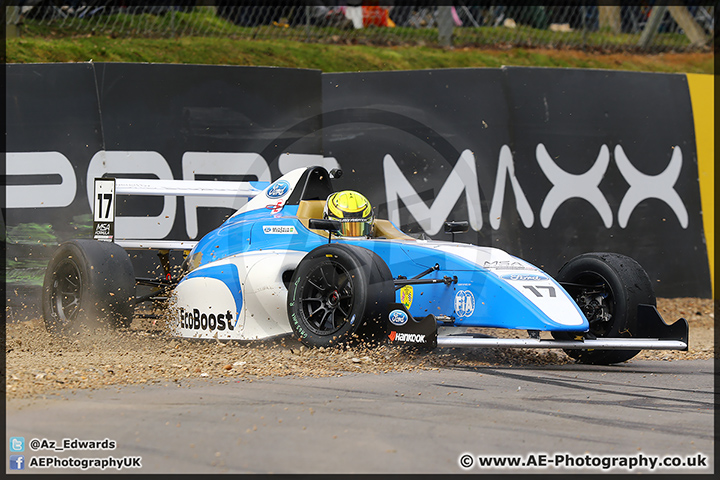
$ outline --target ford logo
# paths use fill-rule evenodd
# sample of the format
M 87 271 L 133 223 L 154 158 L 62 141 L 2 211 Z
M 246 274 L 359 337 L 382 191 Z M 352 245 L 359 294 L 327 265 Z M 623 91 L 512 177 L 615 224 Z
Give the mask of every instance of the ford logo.
M 408 315 L 404 311 L 396 309 L 389 313 L 389 320 L 393 325 L 400 326 L 404 325 L 408 320 Z
M 507 274 L 502 276 L 502 278 L 507 280 L 514 281 L 541 281 L 548 280 L 547 276 L 536 274 L 511 273 L 513 274 Z
M 273 184 L 267 189 L 266 195 L 268 198 L 275 199 L 282 197 L 289 191 L 290 186 L 288 182 L 284 180 L 279 180 Z

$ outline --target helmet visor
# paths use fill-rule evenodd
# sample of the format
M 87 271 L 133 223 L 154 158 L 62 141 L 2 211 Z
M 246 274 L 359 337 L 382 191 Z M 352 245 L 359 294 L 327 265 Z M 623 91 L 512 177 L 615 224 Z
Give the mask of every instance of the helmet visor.
M 371 233 L 372 224 L 365 219 L 345 219 L 341 221 L 340 236 L 351 237 L 369 236 Z

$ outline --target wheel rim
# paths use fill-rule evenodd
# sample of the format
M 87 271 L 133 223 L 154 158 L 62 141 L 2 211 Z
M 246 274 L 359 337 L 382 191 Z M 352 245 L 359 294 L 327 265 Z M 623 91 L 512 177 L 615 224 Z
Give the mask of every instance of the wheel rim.
M 318 335 L 330 335 L 336 333 L 347 323 L 353 308 L 354 301 L 353 296 L 354 290 L 352 277 L 342 265 L 335 261 L 330 260 L 321 263 L 314 267 L 308 274 L 301 291 L 300 305 L 309 330 Z
M 589 322 L 589 332 L 596 337 L 603 337 L 607 336 L 612 328 L 612 319 L 614 311 L 614 298 L 610 286 L 604 278 L 597 274 L 588 272 L 580 275 L 573 280 L 573 284 L 583 285 L 574 288 L 572 295 L 574 300 Z
M 55 271 L 51 288 L 51 297 L 52 315 L 57 320 L 60 325 L 65 326 L 76 320 L 79 312 L 82 290 L 82 280 L 78 266 L 71 260 L 67 259 L 59 263 Z

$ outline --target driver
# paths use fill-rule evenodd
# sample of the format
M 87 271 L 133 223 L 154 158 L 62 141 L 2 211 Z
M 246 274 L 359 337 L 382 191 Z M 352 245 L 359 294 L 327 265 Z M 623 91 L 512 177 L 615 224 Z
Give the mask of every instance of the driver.
M 370 202 L 361 194 L 357 192 L 349 190 L 335 192 L 328 196 L 324 209 L 324 218 L 339 221 L 341 226 L 339 235 L 347 237 L 359 237 L 363 236 L 370 237 L 373 229 L 374 219 Z

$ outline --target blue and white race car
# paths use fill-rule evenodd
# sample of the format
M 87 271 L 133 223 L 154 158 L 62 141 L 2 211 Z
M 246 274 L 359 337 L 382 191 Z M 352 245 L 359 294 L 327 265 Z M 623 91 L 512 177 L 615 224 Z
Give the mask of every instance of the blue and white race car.
M 554 277 L 525 261 L 499 249 L 453 242 L 417 239 L 400 231 L 388 220 L 375 219 L 371 233 L 358 237 L 341 236 L 341 222 L 324 217 L 326 200 L 334 191 L 330 180 L 342 173 L 311 166 L 291 171 L 274 182 L 214 182 L 112 179 L 96 179 L 95 240 L 71 240 L 61 245 L 48 265 L 43 292 L 44 319 L 49 330 L 62 333 L 99 320 L 115 326 L 130 326 L 137 305 L 152 299 L 167 298 L 172 314 L 171 334 L 185 338 L 250 341 L 291 334 L 310 347 L 325 347 L 359 341 L 384 342 L 430 349 L 437 347 L 499 347 L 560 348 L 583 363 L 611 364 L 627 360 L 643 349 L 688 349 L 688 324 L 683 318 L 668 326 L 659 315 L 650 280 L 642 267 L 629 257 L 612 253 L 587 253 L 568 261 Z M 197 242 L 116 240 L 113 229 L 115 194 L 166 195 L 241 195 L 250 200 L 217 228 Z M 164 260 L 165 273 L 158 279 L 136 278 L 127 251 L 136 248 L 155 248 Z M 490 327 L 527 331 L 527 338 L 494 338 L 467 327 Z M 187 253 L 179 279 L 172 279 L 167 260 L 169 250 L 183 250 Z M 451 233 L 467 230 L 466 222 L 446 222 L 445 231 Z M 152 293 L 136 297 L 136 285 L 155 285 Z

